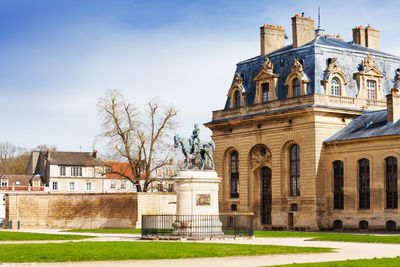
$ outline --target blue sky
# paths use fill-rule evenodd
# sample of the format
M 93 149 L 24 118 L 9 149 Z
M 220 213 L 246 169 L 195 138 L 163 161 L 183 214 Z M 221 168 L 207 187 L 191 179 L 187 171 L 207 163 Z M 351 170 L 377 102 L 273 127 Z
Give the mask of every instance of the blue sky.
M 347 41 L 352 40 L 351 30 L 354 26 L 370 24 L 381 31 L 381 50 L 400 56 L 397 12 L 400 8 L 400 1 L 343 1 L 234 1 L 230 0 L 180 1 L 79 0 L 0 0 L 0 121 L 0 142 L 8 141 L 20 146 L 31 148 L 40 144 L 56 145 L 60 150 L 79 151 L 89 151 L 93 148 L 102 149 L 101 144 L 95 141 L 100 128 L 96 106 L 97 99 L 103 96 L 107 88 L 120 89 L 127 99 L 140 107 L 150 100 L 154 99 L 166 104 L 174 104 L 179 110 L 179 133 L 189 136 L 194 122 L 203 123 L 211 120 L 211 112 L 224 107 L 227 92 L 235 70 L 236 62 L 259 55 L 259 27 L 265 23 L 282 25 L 291 38 L 291 18 L 294 14 L 303 12 L 316 20 L 318 2 L 321 7 L 322 27 L 330 34 L 340 34 Z M 204 140 L 210 138 L 210 131 L 203 127 L 201 136 Z

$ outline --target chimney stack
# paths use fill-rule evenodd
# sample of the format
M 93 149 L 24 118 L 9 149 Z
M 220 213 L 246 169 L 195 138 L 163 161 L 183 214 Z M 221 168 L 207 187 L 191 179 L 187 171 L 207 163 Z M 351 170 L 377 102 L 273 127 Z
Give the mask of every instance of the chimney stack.
M 373 49 L 378 50 L 380 50 L 380 31 L 371 27 L 370 25 L 366 26 L 368 27 L 358 26 L 352 29 L 353 33 L 353 42 L 356 44 Z
M 387 100 L 387 122 L 390 123 L 395 123 L 400 117 L 400 95 L 398 94 L 396 89 L 393 89 L 391 94 L 389 94 L 386 96 Z
M 261 56 L 264 56 L 277 50 L 284 47 L 284 37 L 285 33 L 284 29 L 280 26 L 270 25 L 264 24 L 264 26 L 260 27 L 260 34 L 261 52 Z
M 93 157 L 96 158 L 98 157 L 98 151 L 96 150 L 94 150 L 92 154 Z
M 301 16 L 298 14 L 291 18 L 292 22 L 292 28 L 293 48 L 295 48 L 300 47 L 312 41 L 315 37 L 315 33 L 314 20 L 313 20 L 309 17 L 304 17 L 304 13 L 302 13 Z

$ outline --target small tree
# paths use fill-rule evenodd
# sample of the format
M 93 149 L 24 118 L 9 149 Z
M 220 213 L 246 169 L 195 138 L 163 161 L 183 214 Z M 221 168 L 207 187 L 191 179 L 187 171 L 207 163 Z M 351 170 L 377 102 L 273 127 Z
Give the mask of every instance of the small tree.
M 119 175 L 129 180 L 135 185 L 138 192 L 148 192 L 151 183 L 157 178 L 150 176 L 155 170 L 167 164 L 171 154 L 171 145 L 165 141 L 170 141 L 170 133 L 176 124 L 174 119 L 178 112 L 172 107 L 167 108 L 160 106 L 154 102 L 149 102 L 146 107 L 144 115 L 141 116 L 137 108 L 127 102 L 119 91 L 115 90 L 107 90 L 105 96 L 99 99 L 97 106 L 102 122 L 102 132 L 100 136 L 107 139 L 110 149 L 116 154 L 118 158 L 128 162 L 133 175 L 130 177 L 123 172 L 112 170 L 107 172 Z

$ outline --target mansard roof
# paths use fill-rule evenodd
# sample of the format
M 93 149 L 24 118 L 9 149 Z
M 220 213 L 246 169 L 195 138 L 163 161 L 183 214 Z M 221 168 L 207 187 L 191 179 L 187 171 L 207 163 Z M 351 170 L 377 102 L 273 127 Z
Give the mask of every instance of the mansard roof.
M 377 111 L 372 111 L 366 112 L 358 117 L 354 119 L 347 125 L 326 139 L 324 142 L 330 142 L 350 140 L 382 136 L 400 135 L 400 119 L 394 123 L 387 123 L 387 110 L 379 110 Z
M 400 57 L 355 44 L 352 42 L 346 42 L 326 36 L 317 36 L 314 40 L 300 47 L 294 49 L 292 44 L 266 55 L 272 61 L 274 68 L 274 74 L 280 75 L 277 87 L 277 96 L 279 100 L 287 97 L 287 87 L 284 83 L 289 74 L 295 58 L 299 59 L 303 63 L 304 72 L 310 80 L 307 86 L 307 94 L 317 93 L 318 94 L 324 94 L 324 88 L 321 81 L 325 79 L 325 72 L 330 58 L 337 58 L 337 61 L 349 82 L 346 89 L 346 96 L 352 97 L 356 97 L 358 92 L 358 87 L 354 74 L 362 71 L 362 63 L 364 58 L 369 54 L 373 57 L 377 65 L 377 69 L 385 75 L 382 80 L 382 84 L 384 95 L 388 94 L 393 87 L 397 69 L 400 68 Z M 246 93 L 248 94 L 245 105 L 250 105 L 254 104 L 256 85 L 254 78 L 259 74 L 260 66 L 264 61 L 265 56 L 259 56 L 242 61 L 237 64 L 236 73 L 240 74 L 243 79 L 243 86 Z M 229 97 L 226 102 L 225 109 L 229 109 Z

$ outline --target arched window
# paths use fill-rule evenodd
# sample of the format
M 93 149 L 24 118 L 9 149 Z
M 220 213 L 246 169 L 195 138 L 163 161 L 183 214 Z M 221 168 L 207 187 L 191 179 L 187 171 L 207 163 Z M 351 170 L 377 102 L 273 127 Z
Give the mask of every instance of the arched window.
M 241 101 L 240 97 L 241 99 L 240 93 L 239 91 L 235 91 L 234 96 L 234 102 L 235 106 L 234 107 L 236 108 L 241 106 Z
M 333 163 L 334 192 L 334 209 L 343 209 L 344 207 L 344 203 L 343 184 L 344 184 L 343 180 L 343 162 L 341 161 L 336 161 L 334 162 Z
M 393 157 L 389 157 L 385 159 L 386 167 L 386 208 L 391 209 L 397 209 L 398 207 L 398 202 L 397 181 L 397 158 Z
M 386 230 L 391 231 L 395 231 L 396 229 L 396 222 L 392 220 L 390 220 L 386 222 Z
M 298 78 L 294 78 L 296 79 L 293 79 L 292 83 L 293 97 L 301 96 L 300 95 L 300 80 Z
M 342 221 L 340 220 L 335 220 L 333 223 L 333 229 L 338 230 L 338 229 L 342 229 Z
M 269 83 L 265 83 L 263 84 L 262 85 L 262 102 L 268 102 L 270 98 L 269 85 Z
M 369 209 L 370 207 L 370 169 L 369 160 L 364 158 L 364 159 L 359 160 L 359 208 L 362 209 Z
M 376 98 L 376 84 L 374 80 L 367 80 L 367 95 L 368 99 L 373 100 L 377 99 Z
M 335 77 L 333 78 L 332 79 L 330 85 L 331 83 L 331 95 L 338 95 L 339 97 L 340 93 L 340 86 L 339 79 Z
M 231 154 L 230 159 L 230 185 L 231 193 L 230 191 L 231 198 L 239 198 L 239 154 L 237 151 L 233 151 Z
M 295 144 L 290 147 L 290 196 L 300 196 L 300 150 L 299 145 Z
M 362 230 L 367 230 L 368 228 L 368 221 L 364 220 L 360 220 L 362 221 L 359 221 L 359 229 Z

